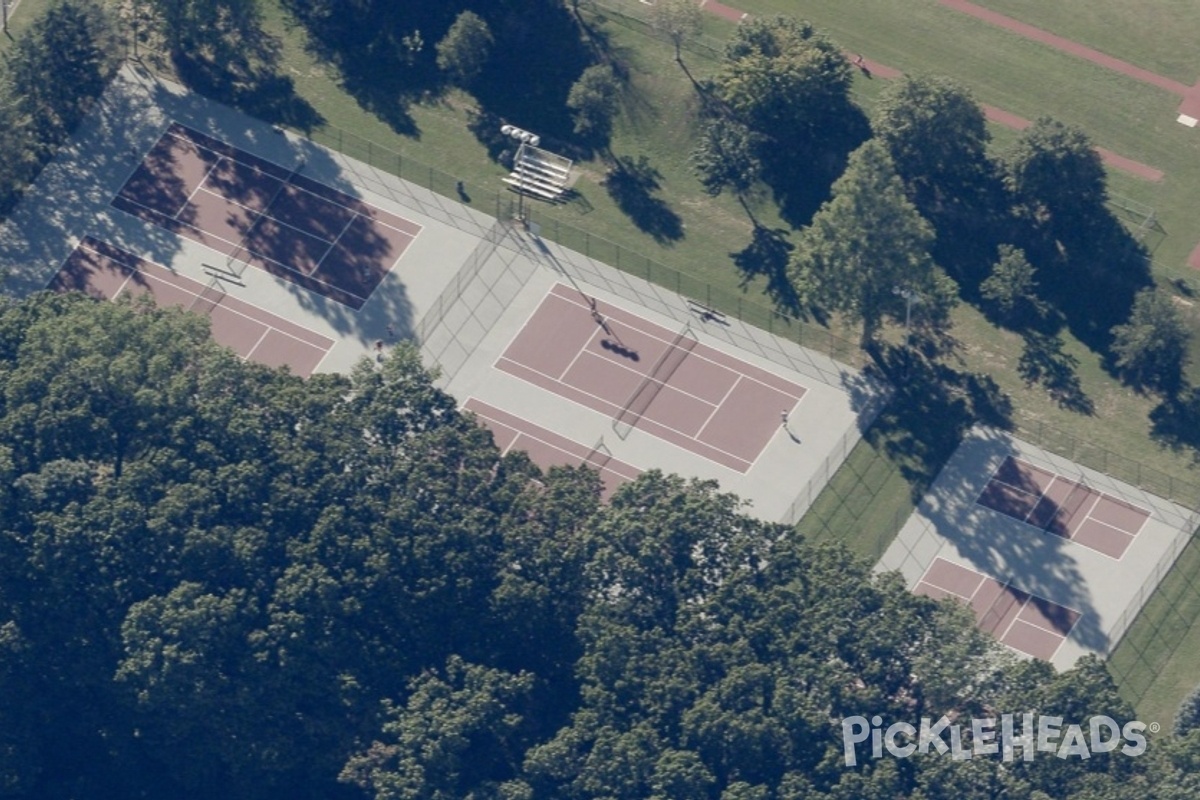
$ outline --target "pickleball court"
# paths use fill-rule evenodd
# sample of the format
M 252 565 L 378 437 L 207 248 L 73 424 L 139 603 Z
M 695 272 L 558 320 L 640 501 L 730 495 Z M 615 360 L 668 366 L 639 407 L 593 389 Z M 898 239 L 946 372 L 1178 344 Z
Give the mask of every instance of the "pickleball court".
M 288 366 L 294 374 L 306 377 L 312 373 L 335 343 L 330 339 L 225 293 L 218 280 L 206 285 L 182 276 L 108 243 L 87 236 L 67 258 L 46 288 L 57 291 L 80 291 L 100 299 L 113 299 L 126 295 L 150 295 L 159 307 L 178 306 L 211 317 L 212 336 L 219 343 L 230 348 L 243 358 L 272 367 Z
M 976 500 L 978 504 L 1023 522 L 1045 532 L 1065 538 L 1116 559 L 1120 559 L 1150 516 L 1150 512 L 1087 486 L 1082 482 L 1009 456 L 1002 462 Z
M 634 428 L 745 474 L 781 426 L 781 412 L 794 413 L 807 389 L 699 342 L 690 329 L 670 330 L 616 306 L 595 300 L 561 283 L 555 284 L 494 365 L 498 369 L 612 418 L 622 439 Z
M 421 226 L 305 176 L 306 163 L 298 161 L 285 167 L 177 123 L 172 123 L 142 160 L 112 200 L 113 207 L 202 244 L 222 254 L 226 266 L 236 270 L 248 264 L 358 311 L 419 233 Z
M 462 407 L 471 412 L 491 431 L 494 441 L 503 455 L 512 450 L 525 451 L 533 462 L 544 470 L 557 466 L 588 466 L 598 471 L 604 488 L 603 495 L 606 499 L 623 483 L 636 479 L 641 470 L 616 458 L 601 444 L 589 447 L 475 398 L 470 398 Z
M 918 594 L 938 599 L 950 597 L 968 605 L 975 614 L 978 627 L 1014 649 L 1040 659 L 1050 660 L 1082 616 L 1079 612 L 1024 591 L 971 568 L 938 557 L 933 560 L 913 591 Z

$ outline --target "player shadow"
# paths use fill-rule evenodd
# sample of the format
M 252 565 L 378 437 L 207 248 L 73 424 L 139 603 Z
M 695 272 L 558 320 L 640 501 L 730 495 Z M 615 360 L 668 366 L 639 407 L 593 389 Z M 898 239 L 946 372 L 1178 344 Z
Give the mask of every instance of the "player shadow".
M 606 338 L 602 339 L 600 343 L 602 348 L 616 355 L 627 359 L 635 363 L 640 361 L 640 356 L 638 352 L 621 343 L 613 330 L 606 324 L 605 329 L 613 339 Z

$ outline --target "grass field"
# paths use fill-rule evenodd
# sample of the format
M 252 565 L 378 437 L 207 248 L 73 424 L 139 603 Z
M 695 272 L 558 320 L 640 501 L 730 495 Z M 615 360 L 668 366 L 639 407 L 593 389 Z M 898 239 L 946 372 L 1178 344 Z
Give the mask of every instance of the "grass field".
M 1194 539 L 1177 560 L 1176 564 L 1110 658 L 1109 669 L 1119 683 L 1122 695 L 1136 706 L 1140 720 L 1158 723 L 1169 730 L 1180 701 L 1197 686 L 1197 666 L 1200 662 L 1200 582 L 1200 540 Z
M 1193 0 L 1056 0 L 1048 3 L 1043 0 L 974 0 L 978 5 L 1007 15 L 1189 85 L 1200 79 L 1200 69 L 1195 50 L 1200 37 L 1200 14 Z

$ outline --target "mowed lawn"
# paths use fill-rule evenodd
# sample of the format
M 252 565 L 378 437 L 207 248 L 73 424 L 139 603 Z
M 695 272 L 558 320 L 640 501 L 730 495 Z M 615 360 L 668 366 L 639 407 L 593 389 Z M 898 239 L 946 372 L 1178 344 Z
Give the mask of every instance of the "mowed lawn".
M 1046 30 L 1188 85 L 1200 79 L 1200 61 L 1195 48 L 1200 40 L 1200 13 L 1194 0 L 1053 0 L 973 0 L 976 4 Z

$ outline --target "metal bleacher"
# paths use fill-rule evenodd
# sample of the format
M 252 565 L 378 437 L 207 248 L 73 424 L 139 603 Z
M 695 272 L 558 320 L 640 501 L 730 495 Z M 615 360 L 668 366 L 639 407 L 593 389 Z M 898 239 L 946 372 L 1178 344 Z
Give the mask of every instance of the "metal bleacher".
M 558 201 L 566 188 L 566 184 L 570 176 L 571 160 L 524 142 L 519 149 L 515 158 L 512 172 L 502 180 L 516 191 L 541 198 L 551 202 Z

